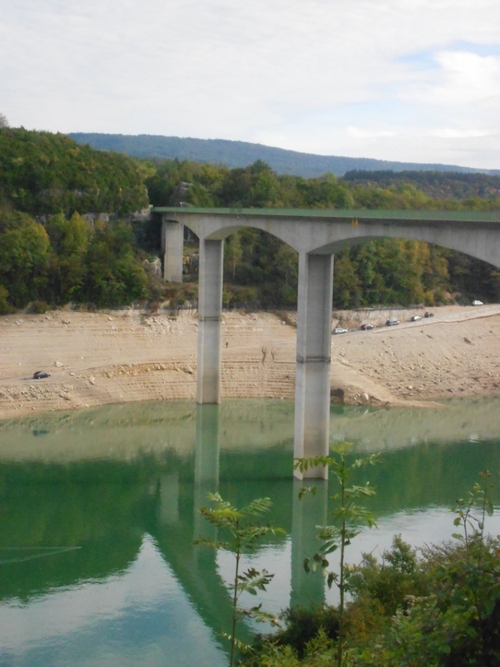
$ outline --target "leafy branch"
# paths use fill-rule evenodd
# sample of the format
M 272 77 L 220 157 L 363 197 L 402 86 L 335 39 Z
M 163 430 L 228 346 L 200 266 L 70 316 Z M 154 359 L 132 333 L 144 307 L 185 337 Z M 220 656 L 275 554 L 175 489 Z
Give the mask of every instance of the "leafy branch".
M 217 540 L 209 540 L 201 537 L 196 543 L 220 550 L 227 550 L 235 555 L 235 568 L 232 586 L 232 621 L 231 634 L 225 635 L 229 640 L 231 645 L 230 660 L 230 667 L 234 665 L 235 649 L 243 650 L 247 647 L 236 638 L 236 634 L 238 617 L 254 618 L 257 622 L 269 622 L 278 626 L 278 622 L 275 616 L 264 611 L 261 604 L 245 609 L 239 608 L 239 602 L 243 593 L 257 595 L 258 591 L 265 591 L 274 576 L 264 569 L 259 571 L 252 567 L 245 572 L 240 572 L 242 554 L 254 551 L 260 539 L 269 535 L 286 534 L 283 529 L 266 524 L 262 524 L 258 521 L 272 508 L 272 501 L 268 498 L 255 499 L 249 504 L 240 509 L 234 507 L 217 493 L 208 495 L 209 500 L 214 504 L 210 507 L 203 507 L 199 510 L 206 520 L 217 528 L 224 531 L 225 539 Z

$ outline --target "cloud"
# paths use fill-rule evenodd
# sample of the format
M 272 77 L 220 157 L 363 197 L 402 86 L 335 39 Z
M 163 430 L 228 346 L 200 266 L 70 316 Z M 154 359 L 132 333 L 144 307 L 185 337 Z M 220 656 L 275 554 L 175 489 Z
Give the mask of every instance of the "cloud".
M 363 140 L 387 152 L 376 157 L 391 159 L 399 138 L 440 129 L 489 131 L 498 115 L 500 3 L 495 0 L 314 0 L 254 0 L 248 4 L 230 0 L 74 0 L 21 0 L 5 4 L 0 31 L 1 110 L 13 125 L 64 131 L 93 131 L 159 134 L 258 141 L 260 137 L 281 137 L 287 148 L 312 151 L 319 146 L 335 153 L 338 141 L 348 155 L 357 150 Z M 430 146 L 430 156 L 437 151 Z
M 487 131 L 482 130 L 468 129 L 462 130 L 450 128 L 443 128 L 441 129 L 436 129 L 430 131 L 429 135 L 432 136 L 445 139 L 461 139 L 470 138 L 485 137 L 494 134 Z
M 394 131 L 384 130 L 366 130 L 358 128 L 351 126 L 347 127 L 347 133 L 351 136 L 358 138 L 365 139 L 377 138 L 388 137 L 393 137 L 397 135 Z
M 474 53 L 462 51 L 440 51 L 435 54 L 435 61 L 439 65 L 438 82 L 425 86 L 412 97 L 417 101 L 442 105 L 471 105 L 479 103 L 493 103 L 500 107 L 500 56 L 481 56 Z

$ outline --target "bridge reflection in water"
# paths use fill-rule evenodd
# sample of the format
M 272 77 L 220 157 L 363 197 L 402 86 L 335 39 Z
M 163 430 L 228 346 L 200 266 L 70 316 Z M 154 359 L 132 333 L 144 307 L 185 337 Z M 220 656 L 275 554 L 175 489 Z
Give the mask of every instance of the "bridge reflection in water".
M 274 510 L 268 519 L 288 532 L 267 542 L 253 558 L 277 576 L 268 593 L 261 596 L 265 608 L 268 602 L 273 611 L 292 605 L 323 601 L 325 593 L 322 575 L 306 575 L 301 562 L 316 551 L 315 526 L 328 521 L 328 483 L 319 480 L 316 495 L 297 500 L 301 482 L 291 481 L 292 431 L 251 452 L 247 447 L 227 448 L 234 415 L 225 415 L 223 406 L 204 405 L 171 419 L 169 440 L 177 427 L 184 433 L 191 432 L 191 446 L 167 447 L 162 452 L 153 442 L 150 451 L 97 459 L 78 457 L 51 459 L 50 447 L 88 437 L 97 448 L 96 438 L 109 443 L 124 439 L 129 427 L 134 431 L 133 409 L 129 408 L 127 431 L 121 421 L 114 418 L 119 411 L 88 412 L 71 418 L 42 417 L 42 424 L 32 420 L 0 425 L 0 501 L 3 521 L 0 533 L 0 663 L 34 666 L 40 664 L 40 655 L 31 661 L 13 662 L 7 649 L 11 640 L 4 633 L 15 616 L 23 635 L 17 651 L 32 650 L 39 629 L 30 626 L 30 609 L 48 600 L 64 599 L 58 613 L 71 626 L 70 617 L 76 601 L 90 586 L 107 585 L 126 579 L 147 554 L 159 554 L 216 646 L 220 632 L 228 632 L 232 606 L 227 584 L 231 576 L 228 559 L 206 547 L 194 546 L 194 540 L 201 535 L 216 538 L 214 529 L 202 519 L 198 509 L 207 502 L 207 493 L 218 491 L 235 505 L 242 506 L 255 497 L 271 496 Z M 372 504 L 381 521 L 404 509 L 408 513 L 432 506 L 451 505 L 458 495 L 468 492 L 481 469 L 497 470 L 500 451 L 499 439 L 485 439 L 488 430 L 498 425 L 498 401 L 477 402 L 468 413 L 467 403 L 458 407 L 464 431 L 462 439 L 441 443 L 431 426 L 433 422 L 432 412 L 423 422 L 420 415 L 412 423 L 411 412 L 373 413 L 340 410 L 334 415 L 334 431 L 345 436 L 358 430 L 361 448 L 374 449 L 367 435 L 371 418 L 387 448 L 384 465 L 370 470 L 370 481 L 379 491 Z M 399 433 L 404 422 L 410 433 L 408 442 L 425 426 L 425 442 L 394 450 L 391 429 Z M 249 444 L 270 421 L 275 425 L 286 410 L 282 404 L 267 414 L 261 412 L 261 421 L 246 431 Z M 157 569 L 143 581 L 156 588 L 156 601 L 171 594 L 170 588 L 164 591 Z M 127 623 L 140 628 L 141 608 L 127 611 L 118 605 L 115 613 L 128 619 Z M 155 642 L 168 631 L 159 612 L 147 627 L 156 628 Z M 183 640 L 189 643 L 194 619 L 185 625 Z M 89 606 L 89 616 L 99 620 L 102 608 Z M 60 642 L 66 645 L 75 634 L 61 632 Z M 178 597 L 171 613 L 183 607 Z M 6 454 L 17 446 L 17 458 Z M 27 457 L 28 443 L 37 444 Z M 243 631 L 242 639 L 249 638 L 250 628 Z M 158 575 L 157 585 L 147 578 Z M 157 424 L 151 414 L 151 430 Z M 79 627 L 77 615 L 72 627 Z M 388 421 L 384 432 L 384 413 Z

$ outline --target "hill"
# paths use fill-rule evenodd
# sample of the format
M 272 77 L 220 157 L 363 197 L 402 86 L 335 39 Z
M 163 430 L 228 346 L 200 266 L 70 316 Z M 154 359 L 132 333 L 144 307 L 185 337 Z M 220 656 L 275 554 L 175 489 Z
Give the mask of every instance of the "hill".
M 438 164 L 426 164 L 386 161 L 367 158 L 354 158 L 338 156 L 326 156 L 304 153 L 240 141 L 171 137 L 156 135 L 130 135 L 75 132 L 68 135 L 81 144 L 87 144 L 96 149 L 115 151 L 137 157 L 188 160 L 217 164 L 223 164 L 231 168 L 244 167 L 258 160 L 264 161 L 278 174 L 291 174 L 308 178 L 319 176 L 326 173 L 332 173 L 339 176 L 351 170 L 391 170 L 397 172 L 408 170 L 427 171 L 425 170 L 463 172 L 467 173 L 476 172 L 500 174 L 500 170 L 483 170 L 457 166 Z
M 80 145 L 64 134 L 30 131 L 20 128 L 2 127 L 0 131 L 0 204 L 8 204 L 19 211 L 37 216 L 62 212 L 69 216 L 76 211 L 84 213 L 91 212 L 106 212 L 124 214 L 147 207 L 148 201 L 140 170 L 135 160 L 125 155 L 98 151 L 86 145 Z

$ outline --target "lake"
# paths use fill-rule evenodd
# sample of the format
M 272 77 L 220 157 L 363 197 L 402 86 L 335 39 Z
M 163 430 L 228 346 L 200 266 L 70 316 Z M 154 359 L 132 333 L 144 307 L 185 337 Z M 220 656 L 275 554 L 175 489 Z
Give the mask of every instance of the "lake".
M 207 501 L 207 493 L 216 491 L 238 507 L 257 497 L 270 497 L 274 504 L 268 519 L 287 533 L 268 540 L 253 554 L 245 556 L 244 563 L 276 574 L 268 590 L 258 598 L 266 610 L 276 613 L 292 604 L 336 601 L 335 591 L 325 590 L 321 576 L 304 574 L 301 561 L 316 550 L 315 526 L 327 522 L 333 483 L 316 482 L 317 494 L 298 501 L 299 482 L 292 480 L 293 450 L 293 404 L 285 401 L 227 400 L 220 406 L 200 406 L 183 402 L 116 405 L 76 412 L 43 414 L 0 423 L 0 665 L 7 667 L 85 666 L 122 667 L 224 667 L 229 661 L 221 632 L 228 631 L 231 612 L 228 587 L 233 570 L 232 555 L 193 544 L 199 536 L 216 537 L 198 511 Z M 500 398 L 450 401 L 435 409 L 415 410 L 396 408 L 378 410 L 331 406 L 331 439 L 353 441 L 355 455 L 380 451 L 383 462 L 363 474 L 378 491 L 370 506 L 377 516 L 378 528 L 361 532 L 348 549 L 348 562 L 359 562 L 364 551 L 380 555 L 396 533 L 415 546 L 449 539 L 454 529 L 450 506 L 469 491 L 485 468 L 497 475 L 500 468 Z M 490 532 L 500 533 L 500 518 L 494 515 L 487 525 Z M 240 634 L 245 640 L 262 627 L 245 627 Z

